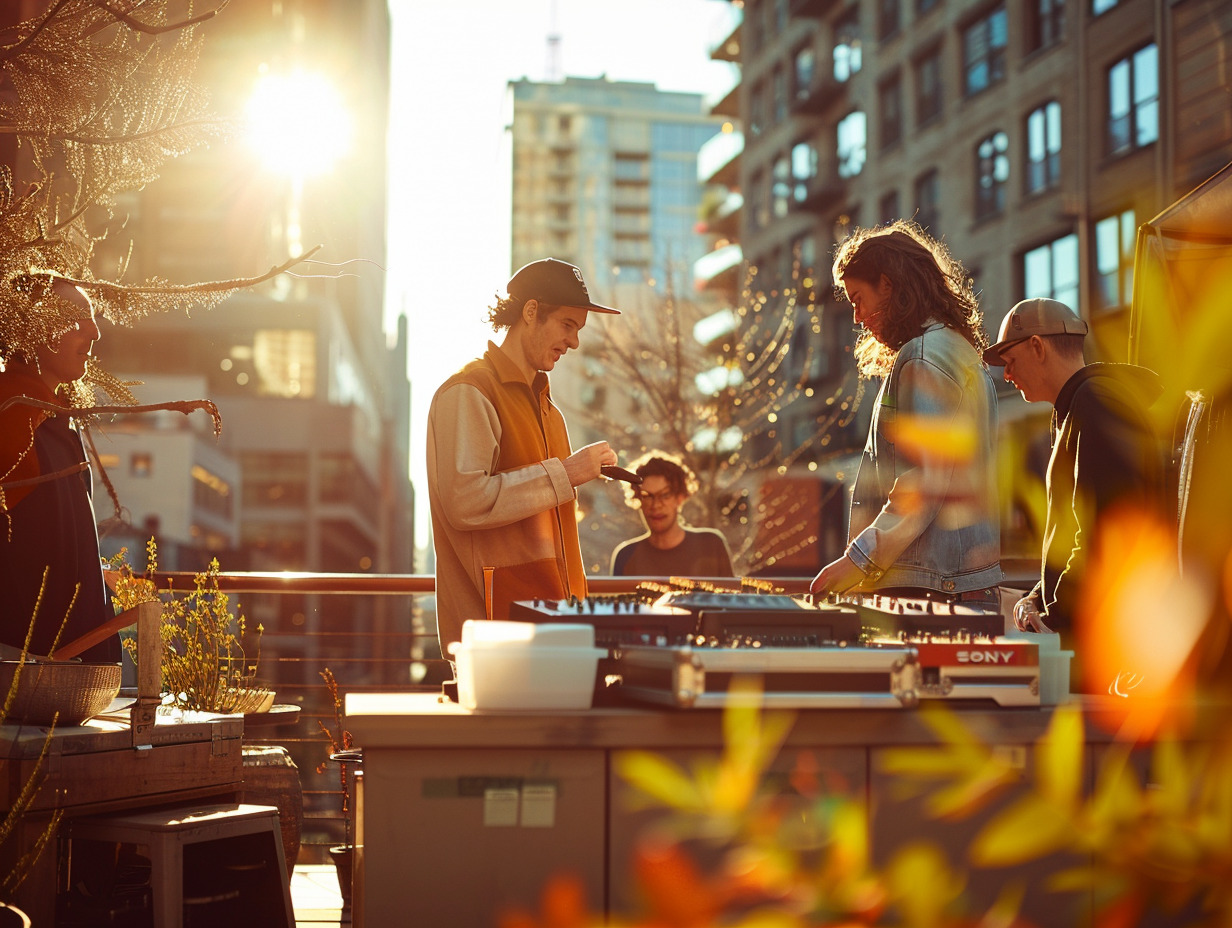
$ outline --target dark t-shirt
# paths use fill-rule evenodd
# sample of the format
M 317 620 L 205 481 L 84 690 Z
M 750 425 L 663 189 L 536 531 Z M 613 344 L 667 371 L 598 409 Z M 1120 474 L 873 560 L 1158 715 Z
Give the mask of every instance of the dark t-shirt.
M 657 549 L 650 544 L 648 534 L 623 542 L 613 552 L 611 571 L 615 576 L 686 577 L 734 577 L 730 556 L 724 537 L 712 528 L 686 528 L 684 541 L 670 549 Z

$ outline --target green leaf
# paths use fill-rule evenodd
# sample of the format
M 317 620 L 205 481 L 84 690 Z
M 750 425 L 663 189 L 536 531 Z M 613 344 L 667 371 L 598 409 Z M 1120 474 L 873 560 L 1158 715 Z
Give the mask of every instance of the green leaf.
M 979 833 L 969 849 L 970 859 L 979 866 L 992 867 L 1011 866 L 1040 858 L 1072 846 L 1075 830 L 1067 812 L 1039 794 L 1027 794 L 991 819 Z
M 682 810 L 698 810 L 704 808 L 704 800 L 696 785 L 678 766 L 651 752 L 631 751 L 619 753 L 615 759 L 618 774 L 638 790 L 670 807 Z
M 1056 709 L 1047 732 L 1037 743 L 1036 762 L 1039 790 L 1046 798 L 1067 808 L 1075 808 L 1080 801 L 1083 780 L 1084 730 L 1081 712 L 1074 707 L 1062 706 Z

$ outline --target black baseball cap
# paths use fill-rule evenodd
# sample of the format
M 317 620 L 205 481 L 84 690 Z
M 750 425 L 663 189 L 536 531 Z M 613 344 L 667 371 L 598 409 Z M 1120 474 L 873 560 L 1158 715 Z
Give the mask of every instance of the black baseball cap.
M 564 261 L 553 258 L 544 258 L 525 265 L 516 272 L 507 284 L 507 291 L 511 297 L 524 300 L 535 299 L 551 305 L 565 306 L 612 314 L 620 314 L 619 310 L 595 303 L 590 299 L 587 288 L 579 268 Z

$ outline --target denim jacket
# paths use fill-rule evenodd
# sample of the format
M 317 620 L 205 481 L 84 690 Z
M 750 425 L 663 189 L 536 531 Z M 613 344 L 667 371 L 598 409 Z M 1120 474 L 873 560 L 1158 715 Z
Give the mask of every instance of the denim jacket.
M 1000 580 L 1000 531 L 995 470 L 996 396 L 993 381 L 975 348 L 959 332 L 935 322 L 903 346 L 879 392 L 852 497 L 847 556 L 866 574 L 861 588 L 920 587 L 952 594 L 994 587 Z

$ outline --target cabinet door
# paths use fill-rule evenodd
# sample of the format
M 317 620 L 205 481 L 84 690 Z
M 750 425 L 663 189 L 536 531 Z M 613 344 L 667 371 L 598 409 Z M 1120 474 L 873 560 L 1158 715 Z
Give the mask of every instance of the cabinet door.
M 363 920 L 367 926 L 406 925 L 424 928 L 495 925 L 500 912 L 514 905 L 537 911 L 542 891 L 551 876 L 570 872 L 581 880 L 592 908 L 600 911 L 604 900 L 605 758 L 602 750 L 422 750 L 365 748 L 362 901 Z

